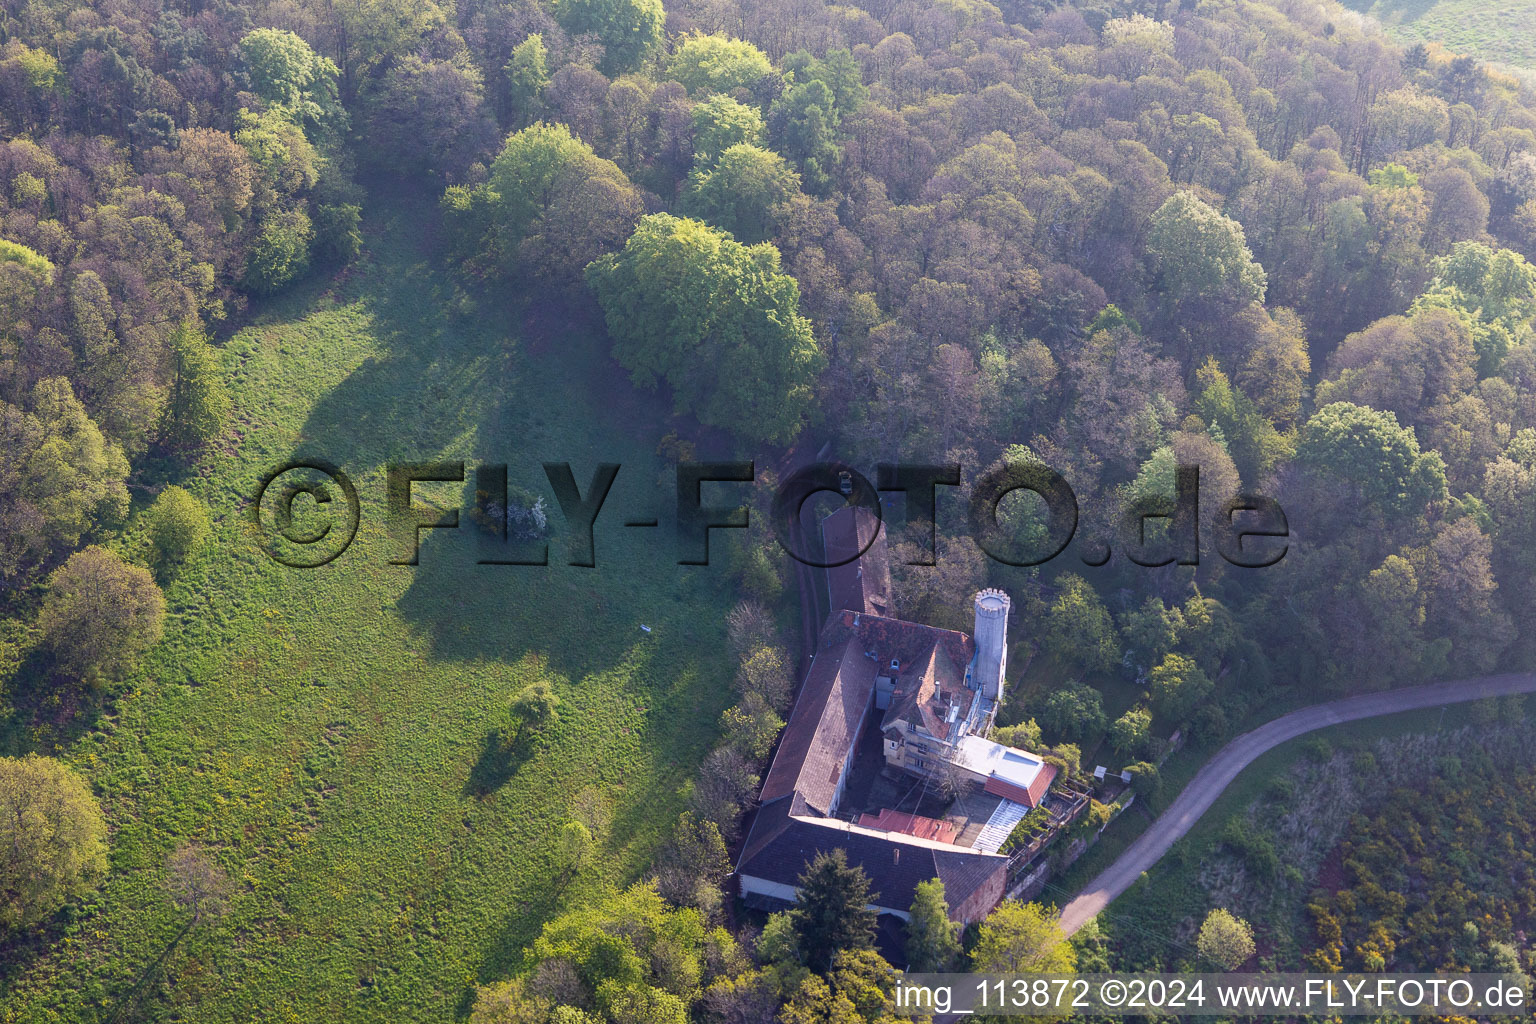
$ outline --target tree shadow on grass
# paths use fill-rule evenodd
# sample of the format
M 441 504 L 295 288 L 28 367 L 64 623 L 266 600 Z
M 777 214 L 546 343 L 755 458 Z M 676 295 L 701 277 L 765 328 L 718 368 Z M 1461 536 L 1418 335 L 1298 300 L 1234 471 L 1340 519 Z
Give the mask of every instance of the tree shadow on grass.
M 46 955 L 61 941 L 78 912 L 76 905 L 70 903 L 46 921 L 32 927 L 0 932 L 0 993 L 13 991 L 14 984 L 24 978 L 28 970 L 37 959 Z
M 494 381 L 507 354 L 484 325 L 452 312 L 456 302 L 444 276 L 434 268 L 429 257 L 405 247 L 398 238 L 386 238 L 377 256 L 377 265 L 359 285 L 359 298 L 371 321 L 371 332 L 384 352 L 368 359 L 318 400 L 304 425 L 299 454 L 317 454 L 343 465 L 376 465 L 391 461 L 417 461 L 428 457 L 480 423 L 495 395 Z
M 1384 22 L 1397 21 L 1404 23 L 1411 23 L 1424 15 L 1437 5 L 1440 0 L 1342 0 L 1344 7 L 1360 13 L 1372 14 Z
M 70 747 L 82 736 L 94 730 L 112 706 L 112 694 L 87 685 L 56 678 L 51 660 L 45 652 L 34 646 L 25 656 L 5 688 L 4 703 L 0 710 L 0 755 L 17 757 L 36 752 L 52 753 L 55 745 Z
M 407 619 L 424 627 L 438 658 L 513 660 L 533 647 L 554 652 L 557 671 L 576 679 L 618 652 L 617 648 L 582 638 L 579 610 L 569 623 L 558 622 L 557 603 L 602 604 L 604 599 L 571 580 L 558 541 L 551 550 L 552 567 L 478 564 L 490 554 L 469 534 L 478 533 L 470 517 L 476 464 L 510 463 L 511 482 L 543 494 L 553 523 L 562 521 L 539 463 L 558 458 L 611 461 L 614 452 L 598 450 L 584 424 L 573 431 L 562 374 L 550 371 L 554 354 L 533 356 L 518 342 L 530 313 L 490 296 L 475 309 L 421 240 L 430 235 L 436 208 L 419 198 L 405 197 L 372 226 L 374 265 L 354 283 L 381 352 L 353 370 L 314 404 L 291 457 L 322 457 L 354 475 L 363 470 L 381 477 L 385 465 L 437 461 L 464 462 L 464 483 L 416 485 L 413 502 L 457 494 L 458 529 L 423 531 L 413 579 L 398 608 Z M 381 478 L 364 486 L 365 516 L 385 515 Z M 399 558 L 393 544 L 371 557 Z M 583 488 L 589 468 L 577 469 Z
M 527 735 L 517 742 L 508 741 L 501 729 L 492 729 L 482 738 L 480 754 L 472 767 L 460 794 L 467 798 L 482 799 L 494 793 L 512 780 L 523 765 L 537 755 L 539 748 L 536 738 Z
M 700 622 L 701 606 L 728 607 L 733 599 L 722 568 L 679 568 L 670 537 L 671 492 L 663 489 L 654 449 L 671 416 L 663 397 L 636 391 L 608 357 L 606 339 L 592 324 L 551 314 L 554 304 L 519 306 L 486 298 L 477 319 L 420 242 L 434 215 L 426 201 L 406 199 L 373 227 L 375 265 L 353 283 L 380 350 L 322 396 L 311 412 L 294 455 L 315 455 L 380 478 L 387 462 L 464 459 L 464 483 L 422 485 L 416 500 L 458 505 L 459 528 L 423 531 L 417 564 L 394 609 L 425 637 L 434 659 L 512 665 L 531 651 L 539 652 L 539 673 L 582 688 L 612 684 L 614 700 L 640 700 L 645 743 L 633 766 L 648 776 L 642 795 L 624 800 L 613 823 L 613 856 L 627 854 L 625 873 L 680 810 L 677 793 L 710 743 L 729 679 L 702 678 L 696 667 L 712 663 L 723 642 L 717 613 Z M 548 565 L 485 565 L 485 544 L 471 516 L 475 462 L 508 463 L 510 482 L 545 496 L 552 530 Z M 584 495 L 596 463 L 620 462 L 623 467 L 597 524 L 595 569 L 568 566 L 561 514 L 539 463 L 568 460 Z M 487 952 L 480 980 L 504 976 L 545 921 L 565 907 L 558 893 L 528 876 Z M 465 800 L 486 799 L 516 781 L 529 759 L 544 761 L 543 748 L 507 751 L 494 731 L 481 737 L 461 793 Z M 670 659 L 658 670 L 628 665 L 637 644 L 654 645 Z M 383 516 L 382 481 L 360 483 L 367 516 Z M 623 522 L 655 515 L 666 525 L 652 530 L 625 530 Z M 375 542 L 367 558 L 396 558 Z M 638 672 L 643 691 L 628 688 Z M 712 552 L 725 551 L 719 534 Z M 537 857 L 525 849 L 512 857 Z

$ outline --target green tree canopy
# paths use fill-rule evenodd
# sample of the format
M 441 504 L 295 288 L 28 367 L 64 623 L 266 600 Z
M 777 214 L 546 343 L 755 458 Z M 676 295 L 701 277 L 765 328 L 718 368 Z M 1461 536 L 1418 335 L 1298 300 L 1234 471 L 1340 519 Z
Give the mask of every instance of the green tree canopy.
M 1143 708 L 1131 708 L 1109 726 L 1108 737 L 1116 752 L 1126 756 L 1137 756 L 1145 746 L 1149 738 L 1152 719 L 1151 713 Z
M 1217 430 L 1224 439 L 1232 460 L 1241 477 L 1247 480 L 1262 480 L 1277 462 L 1291 454 L 1287 441 L 1245 392 L 1232 384 L 1213 357 L 1209 357 L 1196 373 L 1196 382 L 1199 390 L 1193 404 L 1196 414 L 1213 430 Z M 1202 492 L 1206 482 L 1202 476 Z
M 74 546 L 93 525 L 118 521 L 129 509 L 125 482 L 129 464 L 119 448 L 101 434 L 65 378 L 49 377 L 34 385 L 27 409 L 17 408 L 0 400 L 0 579 L 16 576 L 44 561 L 51 553 Z
M 1400 426 L 1394 414 L 1344 402 L 1336 402 L 1319 409 L 1303 427 L 1297 445 L 1297 461 L 1307 469 L 1355 488 L 1369 505 L 1391 520 L 1421 513 L 1428 503 L 1446 499 L 1444 460 L 1435 452 L 1422 452 L 1412 429 Z
M 689 177 L 681 198 L 684 210 L 732 234 L 738 241 L 748 244 L 766 241 L 774 234 L 775 208 L 799 192 L 799 176 L 778 153 L 748 144 L 736 144 L 726 149 L 710 167 L 696 166 Z
M 1076 963 L 1075 954 L 1060 926 L 1059 915 L 1037 904 L 1008 900 L 998 905 L 981 925 L 976 944 L 972 952 L 972 970 L 981 973 L 1073 973 Z
M 1154 707 L 1158 713 L 1173 721 L 1184 721 L 1211 690 L 1213 685 L 1210 679 L 1192 658 L 1175 652 L 1167 655 L 1149 674 L 1149 686 Z
M 908 960 L 908 970 L 916 972 L 942 972 L 952 969 L 960 951 L 956 924 L 950 920 L 944 885 L 940 879 L 935 878 L 917 884 L 906 928 L 907 937 L 905 950 Z
M 843 120 L 862 103 L 867 93 L 857 64 L 846 49 L 833 49 L 822 59 L 800 50 L 785 57 L 784 67 L 793 83 L 772 106 L 769 122 L 775 147 L 798 163 L 808 187 L 818 194 L 824 194 L 831 184 L 831 177 L 841 158 L 838 130 Z
M 731 147 L 743 143 L 757 146 L 762 144 L 765 130 L 765 122 L 759 111 L 728 96 L 713 95 L 695 105 L 690 115 L 693 128 L 693 148 L 696 161 L 707 164 Z
M 170 341 L 172 363 L 170 386 L 160 428 L 161 444 L 174 449 L 196 448 L 208 443 L 222 431 L 231 406 L 219 359 L 198 322 L 191 319 L 182 323 L 172 335 Z
M 51 650 L 58 668 L 69 678 L 90 683 L 118 678 L 132 667 L 140 655 L 160 639 L 165 605 L 160 590 L 147 570 L 126 563 L 115 553 L 94 545 L 77 552 L 48 578 L 48 589 L 38 621 L 44 644 Z
M 235 119 L 238 126 L 233 138 L 246 152 L 257 173 L 253 183 L 253 205 L 263 210 L 276 210 L 282 205 L 281 201 L 318 184 L 321 161 L 318 152 L 299 127 L 279 110 L 274 109 L 255 114 L 244 111 Z
M 22 758 L 0 758 L 0 929 L 27 927 L 48 917 L 67 901 L 88 891 L 106 871 L 108 833 L 101 809 L 84 777 L 57 760 L 32 754 Z
M 151 559 L 154 566 L 168 568 L 182 562 L 204 544 L 211 531 L 211 522 L 207 509 L 183 488 L 172 485 L 164 488 L 144 514 L 145 525 L 151 550 Z
M 1495 250 L 1475 241 L 1458 242 L 1450 253 L 1434 262 L 1435 277 L 1410 312 L 1428 308 L 1451 308 L 1468 322 L 1478 361 L 1478 377 L 1487 377 L 1497 372 L 1511 347 L 1530 341 L 1536 320 L 1536 269 L 1521 254 L 1508 249 Z
M 1267 283 L 1265 270 L 1257 263 L 1247 245 L 1242 226 L 1188 192 L 1180 192 L 1167 199 L 1152 216 L 1147 247 L 1164 293 L 1165 305 L 1172 313 L 1229 312 L 1263 299 Z
M 515 731 L 512 741 L 514 745 L 530 732 L 539 732 L 558 721 L 560 701 L 549 682 L 544 680 L 537 680 L 525 686 L 514 695 L 509 704 L 509 715 Z
M 344 126 L 345 114 L 337 96 L 338 69 L 332 61 L 317 54 L 301 37 L 290 31 L 271 28 L 258 28 L 240 39 L 239 48 L 254 92 L 267 104 L 293 118 L 316 141 L 330 138 Z
M 1119 638 L 1113 622 L 1094 588 L 1081 576 L 1069 572 L 1058 579 L 1058 594 L 1049 606 L 1042 632 L 1045 649 L 1067 665 L 1089 672 L 1108 672 L 1118 664 L 1120 657 Z
M 779 251 L 767 243 L 746 247 L 700 221 L 658 214 L 643 218 L 622 252 L 597 259 L 586 273 L 606 316 L 616 358 L 642 387 L 664 380 L 672 387 L 678 411 L 695 413 L 704 424 L 726 427 L 749 439 L 783 442 L 797 435 L 810 411 L 815 379 L 826 361 L 799 309 L 799 290 L 794 280 L 780 270 Z
M 574 1006 L 597 1006 L 611 1020 L 686 1022 L 686 1000 L 694 998 L 703 978 L 710 946 L 733 947 L 728 935 L 710 932 L 698 910 L 669 907 L 651 885 L 639 884 L 621 892 L 611 892 L 582 900 L 580 904 L 546 924 L 528 953 L 532 966 L 545 961 L 565 961 L 576 974 L 576 984 L 558 1001 Z
M 510 58 L 504 68 L 513 114 L 519 124 L 526 124 L 534 119 L 542 103 L 542 94 L 550 79 L 547 61 L 548 51 L 541 33 L 533 33 L 513 48 Z
M 51 282 L 54 275 L 55 265 L 43 255 L 24 245 L 0 237 L 0 263 L 15 263 L 29 270 L 42 280 Z
M 1092 687 L 1075 681 L 1056 688 L 1043 699 L 1038 716 L 1041 723 L 1059 738 L 1076 740 L 1090 736 L 1103 728 L 1106 720 L 1099 692 Z
M 490 181 L 472 196 L 460 189 L 450 189 L 446 198 L 463 231 L 484 234 L 487 224 L 476 222 L 487 205 L 491 218 L 489 241 L 503 270 L 515 270 L 565 281 L 576 280 L 588 262 L 622 245 L 644 210 L 641 196 L 614 162 L 598 157 L 586 143 L 574 137 L 566 126 L 540 122 L 509 136 L 490 169 Z M 454 196 L 462 196 L 463 202 L 454 206 Z
M 600 69 L 604 74 L 612 76 L 635 69 L 657 49 L 663 37 L 665 16 L 661 0 L 558 0 L 555 6 L 556 17 L 562 27 L 573 35 L 594 34 L 606 49 Z
M 1256 948 L 1251 928 L 1247 923 L 1224 908 L 1215 908 L 1208 913 L 1198 934 L 1197 947 L 1201 956 L 1224 971 L 1235 971 L 1254 955 Z
M 278 291 L 302 275 L 309 266 L 310 244 L 313 238 L 312 221 L 303 209 L 273 211 L 263 218 L 260 230 L 250 249 L 244 281 L 245 286 L 258 293 L 269 294 Z
M 1127 610 L 1120 616 L 1120 631 L 1128 654 L 1143 672 L 1156 664 L 1177 645 L 1185 629 L 1185 623 L 1178 606 L 1166 606 L 1159 597 L 1150 594 L 1139 607 Z
M 566 125 L 540 122 L 510 135 L 490 168 L 490 182 L 498 197 L 497 216 L 510 248 L 514 248 L 529 232 L 534 221 L 549 211 L 562 181 L 573 172 L 583 169 L 596 158 L 590 146 L 573 135 Z
M 760 79 L 773 73 L 773 68 L 766 54 L 749 42 L 719 34 L 705 34 L 696 32 L 683 37 L 665 64 L 665 74 L 683 85 L 690 94 L 729 93 L 738 88 L 747 88 Z
M 867 907 L 876 894 L 871 894 L 869 879 L 861 868 L 849 866 L 843 849 L 836 849 L 828 853 L 818 853 L 797 881 L 798 893 L 795 906 L 790 912 L 803 962 L 813 971 L 819 973 L 827 971 L 838 953 L 873 948 L 876 913 Z

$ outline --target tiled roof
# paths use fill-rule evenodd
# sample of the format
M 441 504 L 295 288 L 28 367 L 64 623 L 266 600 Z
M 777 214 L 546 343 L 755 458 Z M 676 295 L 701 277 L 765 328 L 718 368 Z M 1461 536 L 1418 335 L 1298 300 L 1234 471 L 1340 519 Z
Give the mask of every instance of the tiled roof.
M 945 741 L 956 724 L 967 720 L 976 693 L 964 685 L 964 667 L 953 662 L 948 653 L 948 645 L 935 643 L 925 659 L 902 671 L 896 680 L 891 703 L 882 720 L 882 729 L 900 721 L 919 724 L 931 735 Z M 958 707 L 953 723 L 949 719 L 951 706 Z
M 833 514 L 823 532 L 829 553 L 852 552 L 874 537 L 868 551 L 844 572 L 828 570 L 834 608 L 818 637 L 814 656 L 768 772 L 736 865 L 739 873 L 794 887 L 814 856 L 839 848 L 870 877 L 876 905 L 906 913 L 918 883 L 937 877 L 944 882 L 950 907 L 959 907 L 990 883 L 1000 888 L 1008 858 L 952 845 L 954 835 L 943 835 L 945 823 L 905 815 L 873 819 L 881 827 L 904 824 L 904 831 L 878 831 L 829 817 L 845 763 L 856 742 L 862 721 L 873 703 L 876 676 L 892 674 L 891 663 L 897 663 L 892 712 L 905 701 L 933 735 L 947 736 L 946 710 L 950 701 L 963 702 L 959 716 L 967 716 L 974 694 L 964 687 L 964 671 L 976 652 L 972 639 L 963 634 L 888 617 L 890 586 L 885 540 L 869 512 L 853 510 Z
M 861 814 L 858 823 L 859 827 L 902 833 L 953 845 L 959 830 L 955 823 L 885 808 L 877 815 Z
M 798 792 L 818 813 L 829 814 L 847 755 L 857 740 L 858 730 L 871 704 L 876 672 L 874 661 L 866 657 L 856 644 L 833 641 L 819 645 L 763 786 L 761 799 L 764 803 Z
M 798 791 L 817 813 L 828 813 L 847 754 L 857 739 L 858 726 L 871 703 L 875 676 L 886 671 L 892 659 L 904 666 L 922 661 L 938 666 L 944 680 L 952 677 L 957 656 L 961 665 L 969 662 L 974 646 L 966 634 L 842 609 L 830 616 L 819 637 L 815 655 L 763 786 L 761 799 L 764 804 Z M 956 688 L 965 695 L 971 694 L 957 683 Z
M 956 746 L 953 753 L 954 762 L 985 779 L 984 791 L 1033 807 L 1041 801 L 1057 773 L 1056 766 L 1029 752 L 1006 746 L 985 738 L 973 735 L 964 737 Z
M 788 806 L 760 809 L 738 865 L 739 873 L 794 887 L 816 854 L 844 849 L 850 866 L 861 867 L 871 880 L 872 904 L 905 913 L 910 906 L 918 883 L 937 877 L 943 881 L 949 906 L 958 907 L 997 873 L 1006 871 L 1007 857 L 983 853 L 902 834 L 877 832 L 834 819 L 787 814 Z
M 826 570 L 832 611 L 846 610 L 877 615 L 893 614 L 888 550 L 883 525 L 869 509 L 856 506 L 844 506 L 821 522 L 826 561 L 835 562 L 853 557 L 846 565 L 832 566 Z
M 1056 765 L 1046 765 L 1027 788 L 995 776 L 989 777 L 983 787 L 984 792 L 1010 800 L 1032 809 L 1038 805 L 1045 795 L 1057 773 Z

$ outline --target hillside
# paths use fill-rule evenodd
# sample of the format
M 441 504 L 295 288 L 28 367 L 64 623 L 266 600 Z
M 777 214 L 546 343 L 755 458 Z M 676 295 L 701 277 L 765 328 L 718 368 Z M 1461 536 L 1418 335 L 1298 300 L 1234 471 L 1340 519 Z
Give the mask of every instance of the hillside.
M 451 1017 L 473 983 L 506 972 L 542 922 L 603 881 L 627 882 L 648 863 L 713 735 L 731 669 L 720 653 L 724 609 L 707 574 L 678 588 L 669 545 L 599 528 L 596 569 L 566 567 L 558 543 L 549 567 L 478 566 L 463 536 L 429 537 L 417 568 L 393 566 L 384 526 L 384 464 L 447 458 L 509 462 L 515 474 L 537 473 L 540 459 L 571 459 L 581 480 L 597 460 L 622 462 L 612 504 L 641 510 L 654 502 L 656 429 L 633 429 L 638 405 L 594 398 L 574 383 L 604 370 L 591 338 L 571 329 L 530 328 L 516 305 L 450 313 L 453 284 L 427 262 L 432 204 L 401 197 L 380 199 L 368 217 L 364 260 L 343 278 L 317 281 L 260 310 L 221 347 L 236 402 L 230 432 L 185 481 L 216 512 L 216 538 L 167 590 L 168 636 L 108 713 L 67 746 L 65 757 L 96 786 L 114 829 L 111 878 L 58 928 L 7 949 L 0 975 L 0 1019 L 34 1022 L 136 1019 L 434 1022 Z M 295 570 L 276 564 L 253 542 L 246 508 L 262 472 L 306 455 L 332 460 L 354 477 L 362 499 L 362 529 L 349 551 L 321 570 Z M 237 883 L 226 914 L 189 931 L 163 880 L 166 855 L 185 841 L 213 850 Z M 560 826 L 588 788 L 609 805 L 612 823 L 593 879 L 564 893 L 549 886 Z M 509 696 L 535 678 L 553 681 L 565 713 L 530 755 L 502 754 L 494 731 L 506 724 Z M 79 727 L 37 725 L 30 700 L 11 712 L 10 750 L 52 749 Z M 415 500 L 459 504 L 458 487 L 418 485 Z

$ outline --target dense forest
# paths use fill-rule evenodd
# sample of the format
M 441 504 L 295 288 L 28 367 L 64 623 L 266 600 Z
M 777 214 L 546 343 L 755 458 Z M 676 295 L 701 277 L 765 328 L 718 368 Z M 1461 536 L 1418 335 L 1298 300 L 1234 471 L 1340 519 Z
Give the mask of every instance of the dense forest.
M 1030 623 L 1013 663 L 1044 673 L 1003 712 L 1022 741 L 1073 762 L 1079 745 L 1150 761 L 1176 730 L 1216 743 L 1266 704 L 1534 664 L 1536 441 L 1536 84 L 1435 45 L 1394 46 L 1368 18 L 1318 0 L 955 0 L 830 4 L 815 0 L 315 0 L 55 3 L 18 0 L 0 16 L 0 664 L 41 721 L 111 695 L 164 630 L 162 587 L 207 537 L 209 510 L 168 481 L 204 454 L 238 446 L 215 338 L 266 300 L 317 274 L 342 279 L 361 249 L 364 212 L 402 188 L 437 202 L 440 254 L 466 298 L 509 293 L 607 333 L 611 356 L 639 389 L 661 389 L 674 411 L 668 458 L 723 440 L 764 460 L 799 441 L 862 465 L 894 460 L 959 463 L 967 486 L 990 467 L 1041 462 L 1064 474 L 1081 501 L 1081 536 L 1116 546 L 1119 510 L 1172 493 L 1177 465 L 1200 466 L 1204 525 L 1239 491 L 1273 495 L 1290 523 L 1287 557 L 1265 570 L 1234 569 L 1208 553 L 1198 566 L 1014 569 L 986 559 L 955 516 L 940 515 L 936 566 L 913 540 L 898 546 L 897 595 L 905 618 L 965 628 L 971 591 L 1005 585 Z M 738 697 L 648 886 L 612 892 L 549 923 L 517 976 L 482 987 L 472 1019 L 489 1021 L 873 1020 L 888 1012 L 888 982 L 869 950 L 873 924 L 854 914 L 840 933 L 802 909 L 743 939 L 720 928 L 726 856 L 789 701 L 788 659 L 763 607 L 786 602 L 789 563 L 765 531 L 731 550 Z M 1351 885 L 1317 910 L 1324 962 L 1366 967 L 1405 910 L 1371 902 L 1383 871 L 1423 889 L 1449 869 L 1414 846 L 1445 832 L 1474 776 L 1480 809 L 1530 795 L 1474 758 L 1443 773 L 1446 800 L 1362 822 L 1346 846 Z M 106 870 L 107 830 L 76 772 L 37 756 L 6 762 L 0 803 L 45 791 L 75 837 L 40 881 L 0 880 L 0 926 L 24 930 L 50 918 Z M 1008 907 L 967 944 L 974 965 L 1072 962 L 1034 908 Z M 913 931 L 914 962 L 958 963 L 938 892 Z M 862 907 L 857 873 L 829 861 L 807 869 L 826 907 Z M 1460 964 L 1458 936 L 1424 931 L 1399 959 L 1423 967 Z M 1530 915 L 1518 893 L 1489 890 L 1478 909 L 1502 937 Z M 191 911 L 225 882 L 195 857 L 179 865 Z M 574 823 L 563 847 L 573 873 L 590 856 L 591 824 Z M 554 714 L 552 697 L 532 691 L 512 711 L 520 724 Z M 1039 539 L 1038 509 L 1004 506 L 1020 537 Z M 1527 839 L 1515 814 L 1488 843 Z M 1484 855 L 1461 844 L 1438 853 L 1455 865 Z

